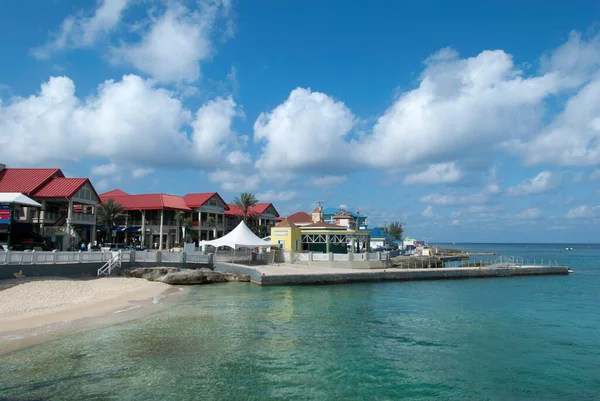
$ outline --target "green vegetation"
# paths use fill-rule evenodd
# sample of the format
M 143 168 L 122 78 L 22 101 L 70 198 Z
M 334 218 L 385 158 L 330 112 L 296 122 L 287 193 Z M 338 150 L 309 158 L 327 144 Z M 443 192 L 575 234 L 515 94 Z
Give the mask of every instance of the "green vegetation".
M 116 234 L 111 232 L 118 218 L 122 215 L 124 210 L 122 205 L 114 201 L 114 199 L 107 199 L 98 206 L 96 211 L 97 217 L 97 222 L 104 227 L 107 232 L 112 233 L 113 239 Z
M 240 197 L 235 197 L 233 201 L 234 205 L 242 210 L 243 219 L 246 224 L 249 216 L 252 214 L 251 208 L 258 203 L 258 200 L 254 194 L 245 192 L 241 193 Z
M 396 239 L 401 239 L 404 231 L 403 227 L 401 222 L 393 222 L 385 229 L 386 233 L 390 235 Z

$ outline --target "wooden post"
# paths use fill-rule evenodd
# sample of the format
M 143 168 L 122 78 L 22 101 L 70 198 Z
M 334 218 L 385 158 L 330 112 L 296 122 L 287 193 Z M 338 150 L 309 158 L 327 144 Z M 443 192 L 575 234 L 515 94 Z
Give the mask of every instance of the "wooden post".
M 164 210 L 165 209 L 161 210 L 160 224 L 159 243 L 159 250 L 162 250 L 163 242 L 163 230 L 164 214 Z

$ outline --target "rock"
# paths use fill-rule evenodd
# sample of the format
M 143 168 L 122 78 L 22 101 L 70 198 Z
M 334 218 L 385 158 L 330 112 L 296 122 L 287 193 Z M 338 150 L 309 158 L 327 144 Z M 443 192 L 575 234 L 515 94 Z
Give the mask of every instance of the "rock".
M 249 282 L 252 280 L 251 279 L 250 275 L 238 275 L 230 273 L 222 273 L 226 281 L 231 282 Z
M 150 281 L 156 281 L 174 285 L 189 285 L 206 284 L 230 282 L 236 281 L 245 282 L 250 282 L 250 276 L 244 275 L 239 276 L 234 274 L 217 272 L 207 268 L 195 269 L 180 269 L 172 267 L 158 267 L 156 268 L 139 268 L 124 270 L 121 272 L 121 276 L 141 278 L 144 278 Z

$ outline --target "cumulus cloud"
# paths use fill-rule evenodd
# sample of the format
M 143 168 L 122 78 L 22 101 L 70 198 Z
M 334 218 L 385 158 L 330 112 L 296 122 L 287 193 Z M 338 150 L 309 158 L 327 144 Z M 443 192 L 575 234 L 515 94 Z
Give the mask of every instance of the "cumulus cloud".
M 254 191 L 259 187 L 262 181 L 259 175 L 247 174 L 230 170 L 216 170 L 209 173 L 208 177 L 210 181 L 220 186 L 224 191 L 235 192 Z
M 510 216 L 511 219 L 522 220 L 532 220 L 540 218 L 542 216 L 542 212 L 540 209 L 536 208 L 529 208 L 517 213 Z
M 406 185 L 431 185 L 445 183 L 455 183 L 461 179 L 461 172 L 455 162 L 432 164 L 425 171 L 409 175 L 405 178 L 404 183 Z
M 108 80 L 99 86 L 97 92 L 84 99 L 75 96 L 75 84 L 68 77 L 53 77 L 42 85 L 39 93 L 25 98 L 12 98 L 0 110 L 0 143 L 8 163 L 19 165 L 45 165 L 68 162 L 76 162 L 86 158 L 108 158 L 115 163 L 127 163 L 141 167 L 163 165 L 204 168 L 213 167 L 215 160 L 226 159 L 229 151 L 238 151 L 236 134 L 230 129 L 230 121 L 236 114 L 233 100 L 220 98 L 203 104 L 195 115 L 183 106 L 173 93 L 155 86 L 153 82 L 134 75 L 126 75 L 119 81 Z M 36 155 L 35 160 L 30 157 L 32 153 Z
M 595 206 L 595 207 L 587 205 L 582 205 L 577 207 L 570 209 L 567 214 L 567 218 L 571 219 L 592 218 L 598 216 L 598 211 L 600 208 L 600 206 Z
M 132 171 L 132 178 L 137 179 L 138 179 L 142 178 L 154 172 L 154 169 L 150 168 L 137 168 Z
M 121 20 L 123 12 L 131 2 L 131 0 L 100 0 L 92 16 L 81 13 L 67 17 L 62 23 L 58 31 L 52 34 L 50 40 L 42 46 L 32 49 L 32 53 L 36 58 L 45 59 L 49 57 L 52 53 L 73 48 L 91 47 L 99 38 L 106 35 L 116 28 Z
M 589 177 L 589 180 L 600 180 L 600 169 L 597 169 L 592 172 Z
M 131 43 L 125 43 L 113 49 L 113 55 L 116 61 L 122 61 L 130 64 L 142 73 L 147 74 L 164 83 L 183 82 L 194 82 L 200 77 L 200 62 L 210 57 L 212 52 L 211 41 L 215 24 L 219 17 L 228 15 L 230 1 L 199 1 L 199 9 L 191 10 L 177 2 L 171 2 L 162 15 L 154 17 L 146 30 L 142 32 L 140 41 Z
M 426 206 L 428 207 L 422 212 L 422 216 L 427 218 L 431 218 L 435 216 L 433 210 L 433 208 L 430 204 L 430 206 Z
M 95 165 L 91 167 L 91 174 L 94 175 L 100 176 L 113 175 L 117 173 L 118 169 L 116 164 L 112 163 L 108 164 L 102 165 Z
M 257 199 L 261 202 L 283 202 L 292 200 L 297 197 L 297 193 L 294 191 L 284 191 L 278 192 L 271 190 L 267 190 L 267 191 L 256 194 Z
M 331 175 L 322 177 L 313 178 L 309 181 L 311 185 L 321 187 L 329 187 L 343 183 L 347 181 L 347 176 L 334 176 Z
M 558 187 L 560 183 L 560 179 L 554 175 L 549 171 L 543 171 L 534 177 L 523 181 L 517 185 L 507 189 L 506 194 L 510 196 L 521 196 L 537 194 L 549 191 Z
M 483 204 L 489 201 L 491 196 L 499 193 L 500 190 L 497 184 L 489 184 L 480 191 L 472 193 L 460 193 L 438 194 L 431 194 L 420 198 L 418 202 L 444 206 L 478 204 Z
M 348 165 L 348 156 L 351 150 L 346 140 L 355 123 L 356 119 L 352 113 L 345 105 L 320 92 L 313 92 L 309 89 L 297 88 L 291 92 L 287 100 L 269 112 L 260 114 L 254 125 L 254 140 L 263 144 L 263 152 L 256 164 L 259 169 L 267 171 L 272 170 L 286 170 L 295 171 L 309 169 L 320 172 L 325 170 L 330 171 L 336 168 L 340 169 Z
M 103 179 L 93 184 L 95 189 L 99 191 L 104 191 L 109 188 L 110 183 L 109 180 L 105 179 Z

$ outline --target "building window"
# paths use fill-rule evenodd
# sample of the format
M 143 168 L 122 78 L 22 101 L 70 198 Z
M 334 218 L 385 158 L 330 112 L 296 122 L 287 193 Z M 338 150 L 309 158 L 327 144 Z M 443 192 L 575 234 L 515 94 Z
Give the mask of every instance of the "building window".
M 280 249 L 284 249 L 285 244 L 285 240 L 278 240 L 278 244 Z

